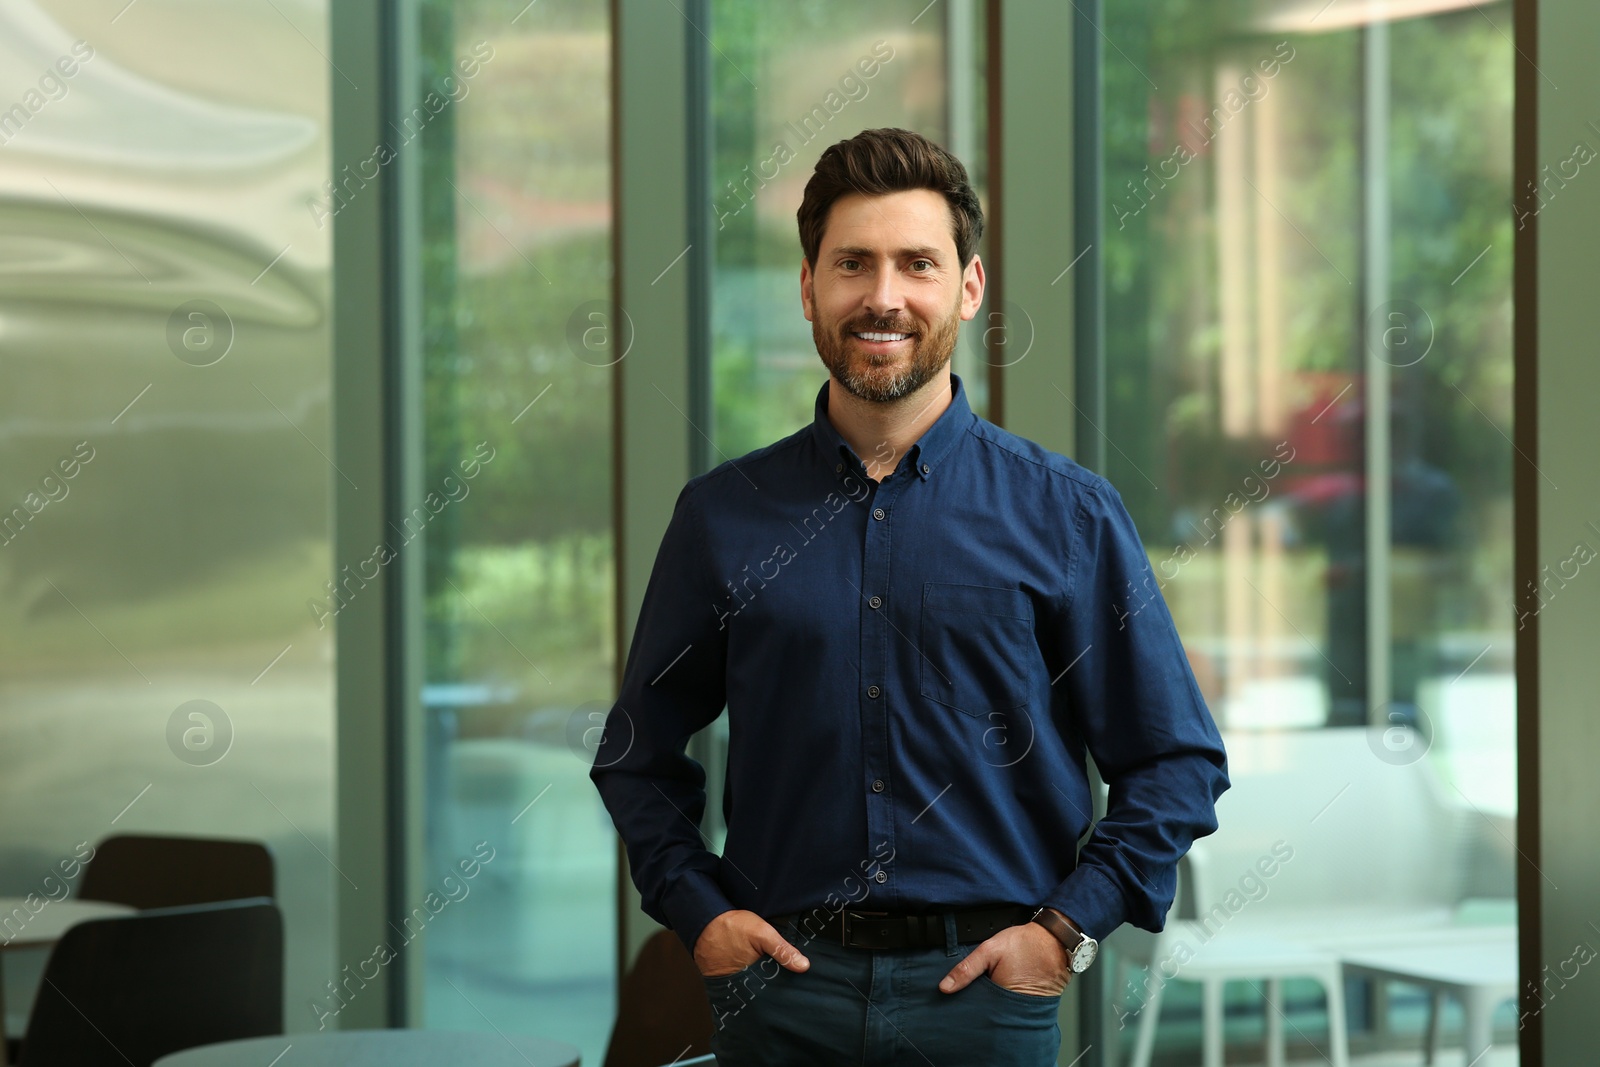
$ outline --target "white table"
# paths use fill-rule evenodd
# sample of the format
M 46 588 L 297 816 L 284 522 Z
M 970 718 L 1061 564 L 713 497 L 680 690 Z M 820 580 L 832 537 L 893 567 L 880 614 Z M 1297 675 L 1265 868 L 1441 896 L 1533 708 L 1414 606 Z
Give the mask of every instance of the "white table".
M 476 1067 L 579 1067 L 580 1049 L 569 1044 L 518 1034 L 424 1030 L 354 1030 L 299 1033 L 218 1043 L 171 1054 L 156 1061 L 153 1067 L 263 1067 L 269 1063 L 282 1067 L 440 1067 L 467 1063 Z
M 1444 994 L 1458 998 L 1463 1006 L 1466 1063 L 1475 1063 L 1492 1044 L 1491 1021 L 1493 1010 L 1505 1000 L 1517 998 L 1519 985 L 1517 928 L 1511 926 L 1462 926 L 1407 934 L 1397 933 L 1381 942 L 1346 948 L 1339 952 L 1346 970 L 1426 987 L 1435 996 L 1426 1043 L 1426 1062 L 1432 1063 L 1439 1025 L 1439 997 Z
M 14 897 L 0 897 L 0 952 L 13 949 L 49 947 L 58 941 L 69 928 L 83 921 L 126 915 L 136 910 L 125 905 L 98 901 L 85 901 L 74 899 L 55 900 L 39 897 L 33 898 L 36 911 L 29 907 L 28 898 Z M 2 974 L 0 974 L 0 1067 L 8 1062 L 4 1043 L 5 1003 Z

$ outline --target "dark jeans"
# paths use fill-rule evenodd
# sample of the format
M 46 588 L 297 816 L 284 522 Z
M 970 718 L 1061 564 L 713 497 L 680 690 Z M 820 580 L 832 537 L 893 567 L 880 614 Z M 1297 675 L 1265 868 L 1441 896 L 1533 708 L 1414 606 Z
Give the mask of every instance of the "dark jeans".
M 809 958 L 810 969 L 798 975 L 781 967 L 769 955 L 735 974 L 704 979 L 717 1025 L 711 1045 L 721 1067 L 875 1067 L 904 1064 L 925 1067 L 1051 1067 L 1061 1045 L 1057 1017 L 1061 999 L 1005 990 L 984 974 L 958 992 L 946 995 L 936 987 L 945 974 L 977 946 L 955 944 L 952 923 L 944 947 L 910 950 L 870 950 L 802 938 L 791 923 L 779 931 Z

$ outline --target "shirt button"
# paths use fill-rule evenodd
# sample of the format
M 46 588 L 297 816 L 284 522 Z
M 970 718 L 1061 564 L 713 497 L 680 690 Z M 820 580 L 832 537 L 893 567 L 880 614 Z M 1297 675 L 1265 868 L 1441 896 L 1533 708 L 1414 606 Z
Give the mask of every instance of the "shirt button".
M 872 789 L 875 793 L 879 793 L 883 792 L 885 785 L 881 779 L 875 779 L 872 784 Z
M 886 514 L 885 510 L 881 508 L 874 508 L 873 515 L 874 519 L 881 520 L 885 518 Z
M 842 472 L 844 468 L 843 463 L 836 464 L 836 472 Z
M 867 690 L 867 695 L 871 698 L 876 698 L 880 696 L 881 691 L 879 687 L 875 685 L 870 685 Z
M 877 609 L 881 607 L 882 599 L 877 596 L 872 596 L 868 602 L 870 608 Z
M 931 468 L 929 464 L 924 463 L 921 468 L 922 472 L 926 474 L 931 472 Z
M 887 881 L 888 876 L 886 872 L 880 869 L 875 876 L 875 881 L 881 884 Z

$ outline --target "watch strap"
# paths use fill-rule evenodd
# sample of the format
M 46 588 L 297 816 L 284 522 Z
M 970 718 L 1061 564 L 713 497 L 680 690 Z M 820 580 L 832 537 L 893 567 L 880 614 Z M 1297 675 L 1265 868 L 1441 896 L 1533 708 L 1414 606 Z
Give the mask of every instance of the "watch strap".
M 1084 933 L 1047 905 L 1038 909 L 1031 921 L 1044 927 L 1060 942 L 1070 958 L 1086 937 Z

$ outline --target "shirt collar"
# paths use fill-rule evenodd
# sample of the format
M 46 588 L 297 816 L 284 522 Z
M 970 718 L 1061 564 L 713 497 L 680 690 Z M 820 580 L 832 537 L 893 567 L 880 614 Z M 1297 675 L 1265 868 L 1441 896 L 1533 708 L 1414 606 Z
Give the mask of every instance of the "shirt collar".
M 926 481 L 977 418 L 971 410 L 960 376 L 952 372 L 950 378 L 952 396 L 949 404 L 939 417 L 907 451 L 905 461 L 920 480 Z M 815 400 L 812 433 L 822 456 L 834 464 L 837 473 L 851 472 L 865 476 L 865 463 L 852 450 L 829 420 L 826 413 L 831 379 L 824 382 Z

